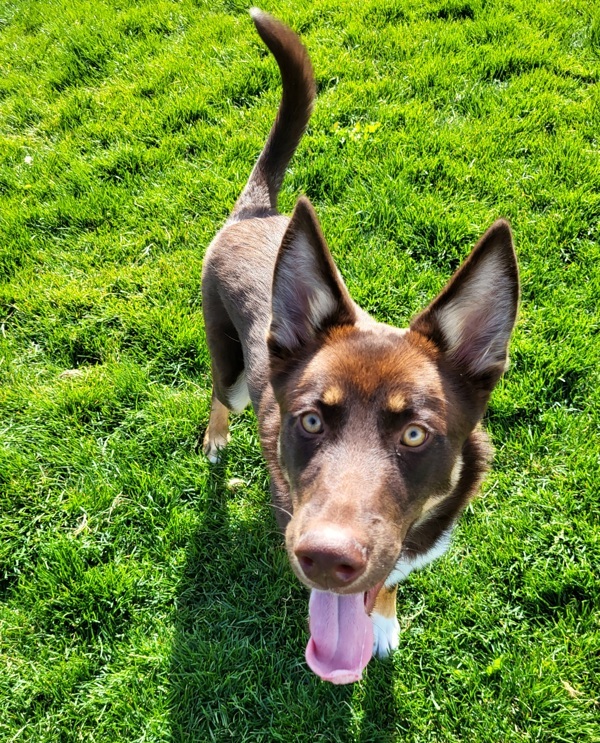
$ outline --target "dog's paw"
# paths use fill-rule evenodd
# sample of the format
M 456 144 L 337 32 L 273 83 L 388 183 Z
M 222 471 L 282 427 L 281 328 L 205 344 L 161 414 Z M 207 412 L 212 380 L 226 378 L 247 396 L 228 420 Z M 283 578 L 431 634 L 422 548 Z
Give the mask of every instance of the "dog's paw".
M 205 455 L 212 464 L 217 464 L 220 460 L 222 453 L 222 451 L 229 441 L 229 436 L 215 436 L 213 439 L 206 435 L 203 442 L 203 451 Z
M 373 624 L 374 637 L 373 654 L 379 658 L 383 658 L 387 657 L 398 648 L 399 644 L 400 627 L 396 616 L 390 617 L 384 616 L 373 611 L 371 617 Z

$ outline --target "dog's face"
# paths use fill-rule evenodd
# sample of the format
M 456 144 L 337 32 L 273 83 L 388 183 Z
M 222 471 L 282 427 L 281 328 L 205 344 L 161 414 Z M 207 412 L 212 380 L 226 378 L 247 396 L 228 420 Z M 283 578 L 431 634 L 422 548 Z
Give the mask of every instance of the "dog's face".
M 285 534 L 292 568 L 308 587 L 344 593 L 366 592 L 381 584 L 392 571 L 407 537 L 440 511 L 454 519 L 465 502 L 455 494 L 463 472 L 463 449 L 483 414 L 491 390 L 506 365 L 506 345 L 515 318 L 518 284 L 508 228 L 483 240 L 437 300 L 404 331 L 364 319 L 348 297 L 308 203 L 303 201 L 295 212 L 280 250 L 273 287 L 273 315 L 269 339 L 273 388 L 281 411 L 278 463 L 290 489 L 293 513 Z
M 372 330 L 349 326 L 333 330 L 319 349 L 289 375 L 277 393 L 281 408 L 280 465 L 289 482 L 294 512 L 285 535 L 292 566 L 299 577 L 311 587 L 333 589 L 341 593 L 367 591 L 390 574 L 399 555 L 407 532 L 452 494 L 461 474 L 463 445 L 483 411 L 464 406 L 469 391 L 461 388 L 460 379 L 442 368 L 443 358 L 434 345 L 417 333 L 400 331 L 386 326 L 373 326 Z M 337 567 L 320 570 L 309 562 L 317 551 L 325 549 L 340 541 Z M 360 556 L 345 548 L 339 533 L 357 546 Z M 360 574 L 341 569 L 343 565 L 356 569 Z

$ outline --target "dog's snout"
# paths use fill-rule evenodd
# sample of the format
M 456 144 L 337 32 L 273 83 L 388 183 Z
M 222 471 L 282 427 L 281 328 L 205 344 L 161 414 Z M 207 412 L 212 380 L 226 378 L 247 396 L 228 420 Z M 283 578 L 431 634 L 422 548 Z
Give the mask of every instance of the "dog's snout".
M 352 532 L 330 527 L 317 530 L 313 530 L 303 535 L 296 546 L 294 552 L 301 570 L 307 578 L 325 589 L 348 587 L 362 575 L 366 569 L 368 558 L 368 550 Z

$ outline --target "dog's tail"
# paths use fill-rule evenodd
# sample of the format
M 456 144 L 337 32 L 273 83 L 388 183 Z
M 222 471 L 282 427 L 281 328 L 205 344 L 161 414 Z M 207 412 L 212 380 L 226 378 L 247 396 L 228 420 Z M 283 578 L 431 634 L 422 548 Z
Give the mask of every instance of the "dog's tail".
M 278 195 L 287 166 L 308 124 L 316 92 L 313 69 L 307 52 L 294 32 L 268 14 L 256 8 L 251 8 L 250 13 L 259 34 L 277 61 L 282 79 L 282 96 L 276 118 L 264 147 L 244 189 L 237 201 L 230 217 L 235 220 L 271 214 L 276 211 Z

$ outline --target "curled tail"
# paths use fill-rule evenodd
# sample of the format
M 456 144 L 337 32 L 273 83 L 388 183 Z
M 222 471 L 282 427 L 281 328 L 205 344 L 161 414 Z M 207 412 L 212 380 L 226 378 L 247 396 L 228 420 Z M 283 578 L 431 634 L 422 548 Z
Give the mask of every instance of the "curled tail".
M 307 52 L 294 32 L 268 14 L 256 8 L 251 8 L 250 14 L 260 36 L 275 58 L 279 67 L 283 87 L 282 96 L 277 115 L 264 147 L 244 189 L 237 201 L 230 218 L 236 220 L 273 213 L 277 208 L 277 199 L 287 165 L 296 149 L 309 121 L 316 92 L 313 69 Z

